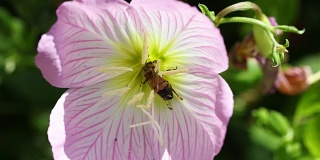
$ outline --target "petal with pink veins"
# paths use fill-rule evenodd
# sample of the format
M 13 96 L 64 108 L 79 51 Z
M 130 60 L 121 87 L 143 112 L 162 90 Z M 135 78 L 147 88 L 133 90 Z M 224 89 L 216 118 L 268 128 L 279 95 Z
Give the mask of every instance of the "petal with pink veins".
M 101 67 L 132 67 L 129 62 L 135 61 L 141 55 L 137 55 L 135 51 L 141 48 L 137 43 L 141 43 L 139 40 L 130 38 L 139 35 L 132 24 L 130 25 L 124 10 L 119 9 L 117 14 L 113 14 L 107 10 L 102 10 L 75 2 L 64 2 L 59 8 L 57 12 L 58 16 L 58 20 L 46 35 L 42 36 L 38 48 L 38 54 L 36 57 L 36 64 L 41 70 L 45 78 L 54 86 L 68 88 L 88 86 L 117 76 L 123 72 L 110 72 L 103 73 L 98 69 Z M 48 48 L 43 47 L 48 45 Z
M 124 9 L 130 5 L 125 1 L 123 0 L 75 0 L 86 5 L 92 6 L 103 9 L 107 9 L 113 11 L 115 11 L 120 8 Z
M 138 87 L 132 89 L 126 96 L 116 95 L 110 95 L 106 97 L 102 96 L 105 92 L 116 89 L 125 84 L 116 79 L 112 79 L 106 83 L 102 82 L 97 84 L 82 88 L 70 89 L 64 93 L 52 111 L 50 118 L 50 126 L 48 132 L 50 144 L 51 143 L 55 159 L 84 159 L 152 159 L 154 154 L 151 151 L 151 142 L 149 138 L 149 127 L 137 127 L 131 130 L 128 126 L 148 120 L 147 119 L 141 112 L 142 111 L 131 105 L 129 107 L 127 103 L 130 98 L 130 93 L 138 92 Z M 155 155 L 160 155 L 160 152 Z
M 233 105 L 232 93 L 229 87 L 220 76 L 213 77 L 210 79 L 206 79 L 188 74 L 180 75 L 175 75 L 175 80 L 172 86 L 183 100 L 180 100 L 175 96 L 170 107 L 174 108 L 171 110 L 156 109 L 156 114 L 155 116 L 161 127 L 164 141 L 164 145 L 167 149 L 169 154 L 172 159 L 182 159 L 189 160 L 196 159 L 211 160 L 220 150 L 223 144 L 227 127 L 227 124 L 232 113 Z M 155 104 L 159 104 L 161 108 L 166 107 L 162 99 L 156 97 Z M 155 147 L 155 149 L 161 149 L 160 145 L 159 147 Z M 167 78 L 169 82 L 172 79 Z
M 40 69 L 44 77 L 54 86 L 69 88 L 58 101 L 51 114 L 48 133 L 55 159 L 169 159 L 212 159 L 220 150 L 224 140 L 227 124 L 232 113 L 233 105 L 232 93 L 228 85 L 218 74 L 227 69 L 228 65 L 228 57 L 220 31 L 214 26 L 212 22 L 195 8 L 181 2 L 170 0 L 152 2 L 145 0 L 133 0 L 130 6 L 123 1 L 101 0 L 79 0 L 62 3 L 57 12 L 58 20 L 47 34 L 43 35 L 39 43 L 36 64 Z M 188 72 L 179 73 L 171 76 L 165 75 L 164 79 L 168 81 L 183 100 L 175 96 L 169 104 L 174 109 L 170 110 L 161 97 L 157 94 L 154 101 L 154 117 L 151 118 L 136 105 L 145 105 L 151 89 L 147 84 L 141 84 L 146 78 L 140 73 L 143 66 L 142 61 L 142 53 L 148 53 L 148 61 L 159 60 L 159 70 L 164 71 L 168 69 L 181 68 Z M 130 128 L 129 126 L 149 122 L 154 118 L 161 129 L 154 129 L 151 124 Z M 130 103 L 137 94 L 144 92 L 144 96 L 134 103 L 135 107 Z M 159 142 L 158 131 L 162 133 L 163 146 Z
M 164 142 L 163 146 L 160 145 L 151 126 L 147 126 L 137 127 L 130 129 L 130 125 L 148 121 L 149 119 L 137 108 L 126 103 L 139 91 L 139 82 L 136 83 L 135 87 L 122 95 L 110 95 L 106 97 L 101 96 L 107 92 L 115 90 L 119 88 L 125 87 L 128 81 L 131 76 L 122 75 L 117 78 L 108 80 L 108 83 L 103 82 L 86 87 L 75 89 L 69 89 L 60 99 L 52 112 L 50 122 L 50 127 L 48 132 L 50 142 L 53 148 L 55 159 L 60 159 L 60 157 L 67 157 L 71 159 L 106 159 L 110 158 L 123 159 L 160 159 L 169 156 L 173 159 L 212 159 L 219 151 L 223 143 L 228 121 L 232 113 L 232 109 L 233 103 L 231 90 L 219 75 L 210 79 L 198 77 L 190 74 L 183 74 L 172 77 L 167 77 L 167 80 L 173 82 L 172 85 L 175 90 L 185 100 L 180 100 L 175 96 L 171 104 L 173 110 L 168 109 L 161 97 L 156 96 L 155 103 L 155 118 L 160 125 L 162 132 Z
M 130 3 L 130 5 L 136 8 L 147 8 L 153 10 L 162 10 L 167 12 L 171 12 L 177 10 L 184 11 L 187 13 L 191 10 L 196 10 L 196 8 L 195 7 L 191 7 L 189 4 L 176 0 L 168 0 L 156 1 L 152 1 L 152 3 L 151 4 L 149 0 L 132 0 Z
M 189 9 L 184 12 L 177 10 L 169 11 L 155 10 L 151 10 L 148 8 L 137 8 L 141 21 L 143 24 L 144 28 L 148 34 L 149 39 L 148 43 L 149 49 L 149 55 L 151 60 L 156 59 L 160 59 L 164 64 L 164 70 L 177 66 L 191 68 L 195 73 L 199 71 L 206 70 L 209 75 L 215 75 L 226 70 L 228 66 L 228 61 L 227 52 L 220 32 L 208 18 L 193 8 L 189 7 Z

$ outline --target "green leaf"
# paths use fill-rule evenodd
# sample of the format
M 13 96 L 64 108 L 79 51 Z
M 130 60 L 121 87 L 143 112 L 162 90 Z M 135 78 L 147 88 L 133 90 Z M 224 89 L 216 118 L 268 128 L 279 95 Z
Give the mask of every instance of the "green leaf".
M 301 156 L 302 152 L 301 148 L 301 144 L 297 142 L 293 142 L 295 143 L 288 143 L 283 145 L 275 152 L 275 156 L 274 159 L 277 160 L 292 160 L 296 159 Z
M 290 129 L 290 125 L 287 119 L 283 115 L 278 112 L 274 111 L 270 111 L 270 116 L 269 118 L 270 122 L 270 126 L 278 135 L 282 136 L 286 136 Z
M 250 138 L 256 143 L 261 145 L 269 150 L 274 151 L 281 146 L 282 142 L 280 137 L 270 133 L 271 132 L 265 132 L 267 131 L 263 128 L 259 126 L 255 125 L 252 125 L 250 129 Z
M 291 129 L 291 127 L 287 119 L 281 113 L 274 111 L 270 111 L 264 108 L 259 108 L 258 110 L 254 110 L 252 113 L 252 115 L 254 118 L 258 126 L 259 126 L 263 128 L 267 131 L 275 135 L 284 139 L 285 140 L 292 140 L 290 139 L 291 138 L 287 139 L 287 135 Z
M 319 90 L 320 86 L 320 83 L 316 83 L 306 92 L 304 93 L 299 102 L 294 116 L 294 124 L 296 132 L 297 135 L 302 137 L 302 139 L 304 143 L 310 154 L 311 154 L 315 157 L 316 157 L 320 158 L 320 117 L 319 119 L 320 113 L 320 94 Z
M 320 158 L 320 118 L 318 115 L 317 118 L 313 118 L 311 121 L 310 119 L 309 123 L 305 126 L 305 130 L 303 135 L 304 143 L 307 148 L 311 154 L 315 157 Z
M 296 126 L 303 125 L 309 122 L 309 121 L 317 116 L 319 116 L 320 112 L 320 94 L 319 90 L 320 86 L 320 83 L 315 83 L 310 89 L 304 93 L 299 102 L 297 106 L 297 107 L 294 118 L 294 125 Z
M 229 69 L 221 74 L 226 80 L 229 84 L 231 88 L 232 88 L 235 95 L 236 95 L 249 88 L 256 84 L 258 81 L 262 79 L 263 74 L 259 64 L 255 59 L 248 59 L 247 64 L 247 69 L 245 70 L 241 70 L 230 67 Z

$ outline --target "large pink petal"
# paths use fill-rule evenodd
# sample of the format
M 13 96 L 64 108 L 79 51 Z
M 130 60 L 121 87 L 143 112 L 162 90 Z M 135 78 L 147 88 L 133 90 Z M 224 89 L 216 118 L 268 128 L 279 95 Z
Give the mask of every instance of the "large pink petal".
M 102 82 L 91 86 L 77 89 L 69 89 L 60 99 L 52 111 L 50 118 L 50 126 L 48 132 L 49 138 L 52 148 L 54 154 L 54 158 L 58 160 L 63 159 L 99 159 L 103 160 L 114 159 L 126 159 L 149 160 L 154 158 L 153 155 L 160 155 L 164 153 L 152 153 L 151 149 L 153 144 L 150 140 L 150 130 L 149 126 L 141 127 L 130 129 L 130 125 L 149 120 L 141 112 L 141 110 L 135 107 L 126 105 L 127 99 L 123 99 L 118 95 L 112 95 L 105 97 L 100 96 L 105 92 L 116 89 L 114 86 L 125 86 L 125 83 L 117 79 L 115 80 L 109 80 L 108 84 Z M 139 87 L 133 88 L 133 90 L 138 91 Z M 129 98 L 130 94 L 122 97 Z
M 223 144 L 225 136 L 227 124 L 232 113 L 233 109 L 233 102 L 231 90 L 221 77 L 217 76 L 210 79 L 204 79 L 192 75 L 186 74 L 182 76 L 176 75 L 174 78 L 176 79 L 172 85 L 177 92 L 184 100 L 179 100 L 175 96 L 172 104 L 173 110 L 168 110 L 164 112 L 159 111 L 157 118 L 163 131 L 164 138 L 164 142 L 172 159 L 178 159 L 191 160 L 195 159 L 212 160 L 214 156 L 218 154 Z M 165 107 L 163 100 L 157 98 L 155 104 L 161 104 Z M 169 77 L 168 81 L 172 81 Z
M 148 8 L 152 10 L 162 10 L 171 12 L 177 10 L 183 11 L 187 11 L 191 9 L 190 5 L 186 3 L 180 1 L 174 0 L 163 0 L 159 1 L 141 0 L 132 0 L 130 3 L 130 5 L 136 8 Z
M 173 159 L 212 159 L 218 152 L 222 146 L 226 130 L 226 126 L 231 115 L 233 103 L 231 90 L 224 81 L 219 77 L 208 79 L 198 78 L 192 75 L 188 75 L 180 76 L 176 75 L 176 83 L 172 84 L 174 88 L 184 100 L 180 101 L 175 97 L 172 104 L 173 110 L 163 110 L 166 106 L 161 98 L 158 95 L 155 102 L 156 117 L 162 129 L 164 142 L 164 146 L 160 146 L 150 126 L 140 127 L 129 129 L 130 125 L 148 121 L 148 119 L 142 114 L 140 110 L 132 106 L 126 106 L 118 95 L 111 95 L 107 97 L 100 96 L 107 91 L 117 89 L 113 86 L 121 86 L 125 87 L 127 80 L 119 81 L 118 79 L 112 80 L 108 80 L 109 84 L 101 83 L 79 89 L 69 89 L 60 99 L 50 115 L 49 139 L 52 146 L 55 159 L 64 159 L 67 157 L 70 159 L 109 159 L 113 158 L 120 159 L 161 159 L 169 156 Z M 137 92 L 139 87 L 132 89 Z M 133 95 L 127 95 L 128 98 Z M 163 150 L 167 147 L 167 151 Z
M 127 2 L 123 0 L 75 0 L 77 1 L 84 4 L 88 5 L 93 6 L 104 9 L 112 9 L 112 8 L 116 9 L 118 7 L 122 7 L 127 8 L 125 7 L 129 6 Z M 115 6 L 116 4 L 116 8 Z
M 126 27 L 125 21 L 128 21 L 124 10 L 115 3 L 112 6 L 119 9 L 116 13 L 112 13 L 108 10 L 102 10 L 93 6 L 86 5 L 76 2 L 64 2 L 59 8 L 57 12 L 58 20 L 46 35 L 43 35 L 39 43 L 38 48 L 39 53 L 36 57 L 36 64 L 42 72 L 44 77 L 54 86 L 68 88 L 85 86 L 97 83 L 110 78 L 117 76 L 117 72 L 113 73 L 103 73 L 97 69 L 104 66 L 113 67 L 128 67 L 125 62 L 136 59 L 136 55 L 132 54 L 128 55 L 128 53 L 118 49 L 124 46 L 133 51 L 135 48 L 129 48 L 135 46 L 129 38 L 133 32 L 131 28 Z
M 172 10 L 168 11 L 156 10 L 151 10 L 148 8 L 138 8 L 137 10 L 141 19 L 141 22 L 151 38 L 148 46 L 149 46 L 150 59 L 156 59 L 160 58 L 163 62 L 166 62 L 166 70 L 176 66 L 181 67 L 189 67 L 194 73 L 205 70 L 207 74 L 214 75 L 220 73 L 228 68 L 228 59 L 226 50 L 223 39 L 219 31 L 210 20 L 196 9 L 186 5 L 183 5 L 186 10 Z M 180 2 L 170 1 L 173 6 L 176 2 L 179 7 Z
M 227 127 L 229 120 L 233 113 L 233 109 L 234 103 L 233 98 L 233 94 L 229 86 L 223 78 L 219 77 L 218 78 L 219 86 L 218 84 L 219 89 L 218 90 L 216 100 L 217 98 L 216 109 L 215 109 L 217 117 L 222 121 L 221 132 L 222 138 L 224 140 L 227 129 Z M 222 144 L 219 144 L 216 148 L 215 153 L 219 153 L 222 146 Z

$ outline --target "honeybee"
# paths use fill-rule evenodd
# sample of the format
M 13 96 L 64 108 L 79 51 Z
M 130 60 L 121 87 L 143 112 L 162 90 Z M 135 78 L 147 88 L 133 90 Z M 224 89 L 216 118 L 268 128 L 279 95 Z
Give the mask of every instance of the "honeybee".
M 144 74 L 145 80 L 145 81 L 141 83 L 145 84 L 147 81 L 151 89 L 153 89 L 165 102 L 168 106 L 170 110 L 171 109 L 173 108 L 169 106 L 168 101 L 173 99 L 173 93 L 182 100 L 183 100 L 175 91 L 167 80 L 166 80 L 158 74 L 158 71 L 155 71 L 156 65 L 157 65 L 157 61 L 156 60 L 151 62 L 151 61 L 146 63 L 142 70 Z

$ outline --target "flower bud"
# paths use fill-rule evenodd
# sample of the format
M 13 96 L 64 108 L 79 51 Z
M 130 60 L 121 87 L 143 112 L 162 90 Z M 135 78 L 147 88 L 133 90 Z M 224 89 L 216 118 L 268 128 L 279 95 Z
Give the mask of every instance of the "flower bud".
M 304 67 L 293 67 L 288 69 L 283 72 L 279 73 L 275 84 L 277 89 L 282 93 L 286 95 L 296 95 L 306 90 L 309 86 L 309 84 L 307 80 L 308 78 L 311 74 L 312 73 L 310 67 L 306 66 L 302 66 Z
M 256 43 L 257 46 L 261 55 L 262 55 L 265 57 L 269 57 L 271 54 L 273 50 L 274 45 L 272 41 L 265 30 L 259 26 L 257 25 L 253 25 L 253 30 L 254 36 Z M 271 24 L 267 16 L 263 14 L 256 18 L 263 22 L 269 25 L 271 25 Z

